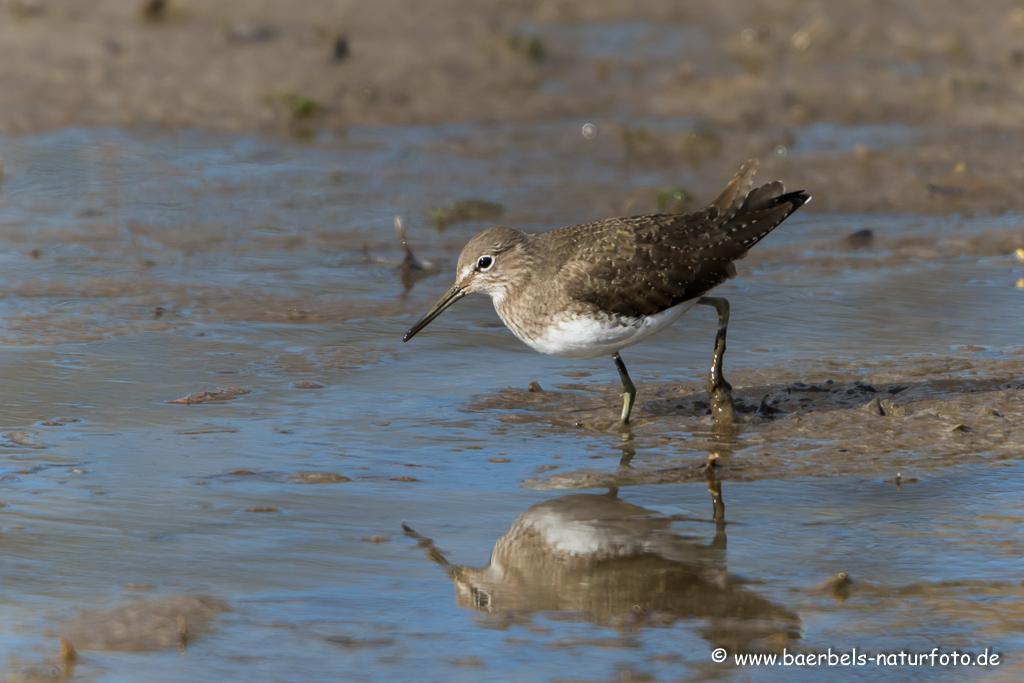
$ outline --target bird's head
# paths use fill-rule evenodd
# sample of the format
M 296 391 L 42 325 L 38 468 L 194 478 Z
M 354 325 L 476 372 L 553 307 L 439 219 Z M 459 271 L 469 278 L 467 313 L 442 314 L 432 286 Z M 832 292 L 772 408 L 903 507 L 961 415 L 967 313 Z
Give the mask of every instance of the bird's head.
M 463 249 L 457 263 L 455 284 L 441 298 L 404 336 L 403 341 L 407 341 L 454 303 L 468 294 L 478 292 L 487 294 L 495 301 L 502 301 L 519 271 L 529 266 L 523 259 L 526 235 L 517 229 L 506 227 L 493 227 L 472 238 Z

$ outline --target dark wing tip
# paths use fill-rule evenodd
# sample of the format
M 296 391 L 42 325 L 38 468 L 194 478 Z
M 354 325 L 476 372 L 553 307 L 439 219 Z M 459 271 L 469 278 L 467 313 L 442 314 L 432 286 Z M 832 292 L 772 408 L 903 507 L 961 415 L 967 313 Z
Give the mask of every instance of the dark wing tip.
M 790 213 L 794 212 L 804 205 L 810 202 L 813 197 L 804 190 L 798 190 L 779 196 L 780 200 L 788 201 L 792 206 Z

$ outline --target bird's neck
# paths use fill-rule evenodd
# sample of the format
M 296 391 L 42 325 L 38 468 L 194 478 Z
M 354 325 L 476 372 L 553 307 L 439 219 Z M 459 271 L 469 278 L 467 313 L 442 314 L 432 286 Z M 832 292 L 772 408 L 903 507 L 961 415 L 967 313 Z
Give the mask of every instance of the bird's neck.
M 515 270 L 505 282 L 504 286 L 491 293 L 493 305 L 505 324 L 520 336 L 517 330 L 520 326 L 519 316 L 530 316 L 531 305 L 523 299 L 530 299 L 531 295 L 536 295 L 538 287 L 544 287 L 543 283 L 537 280 L 543 276 L 538 272 L 535 255 L 528 244 L 524 244 L 516 254 Z

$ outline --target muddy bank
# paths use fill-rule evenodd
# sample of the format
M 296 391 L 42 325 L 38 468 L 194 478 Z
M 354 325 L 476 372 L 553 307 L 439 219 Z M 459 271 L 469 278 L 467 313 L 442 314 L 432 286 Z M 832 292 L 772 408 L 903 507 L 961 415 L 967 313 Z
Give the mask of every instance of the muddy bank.
M 531 486 L 562 488 L 610 487 L 704 480 L 709 455 L 714 463 L 715 475 L 723 481 L 797 477 L 868 475 L 887 477 L 897 484 L 896 475 L 923 476 L 966 465 L 1000 466 L 1016 463 L 1024 454 L 1024 359 L 1019 352 L 993 359 L 969 353 L 953 357 L 903 356 L 890 361 L 822 364 L 803 362 L 774 370 L 738 371 L 729 375 L 741 421 L 734 435 L 724 438 L 714 432 L 702 383 L 637 382 L 638 395 L 629 436 L 620 440 L 621 460 L 609 456 L 599 470 L 555 473 L 528 481 Z M 614 442 L 621 399 L 612 372 L 603 386 L 590 378 L 538 392 L 512 388 L 476 399 L 468 409 L 472 412 L 499 411 L 499 420 L 510 425 L 543 425 L 545 433 L 573 432 L 584 438 Z M 671 459 L 642 457 L 652 449 L 672 453 Z
M 1001 214 L 1023 208 L 1018 188 L 1024 180 L 1024 144 L 1018 134 L 1024 103 L 1024 13 L 1011 2 L 990 2 L 966 12 L 959 3 L 863 3 L 850 7 L 778 1 L 677 3 L 660 0 L 635 3 L 555 1 L 485 2 L 445 0 L 424 6 L 411 0 L 312 2 L 286 8 L 271 1 L 127 3 L 105 0 L 80 8 L 43 0 L 13 0 L 0 9 L 0 39 L 13 57 L 0 64 L 0 131 L 18 133 L 70 126 L 181 127 L 260 134 L 323 143 L 361 126 L 537 123 L 562 120 L 575 133 L 585 121 L 595 124 L 598 138 L 615 141 L 636 176 L 654 172 L 698 177 L 684 180 L 689 196 L 709 192 L 746 157 L 772 158 L 791 185 L 808 188 L 815 197 L 809 211 Z M 471 141 L 479 154 L 505 154 L 509 140 Z M 608 213 L 651 209 L 625 192 Z M 149 15 L 141 9 L 153 5 L 165 8 Z
M 515 2 L 444 0 L 426 5 L 409 0 L 327 2 L 319 0 L 288 7 L 266 0 L 208 3 L 174 0 L 165 3 L 101 1 L 78 7 L 48 0 L 5 2 L 0 37 L 11 55 L 0 68 L 0 130 L 19 131 L 69 125 L 167 125 L 272 132 L 297 121 L 314 129 L 371 124 L 502 120 L 519 121 L 614 114 L 629 117 L 656 115 L 726 124 L 745 131 L 773 125 L 804 125 L 821 120 L 849 122 L 882 121 L 1016 129 L 1024 115 L 1021 80 L 1024 15 L 1013 2 L 990 2 L 966 11 L 960 2 L 862 3 L 850 7 L 774 0 L 680 3 L 658 0 L 633 3 L 523 0 Z

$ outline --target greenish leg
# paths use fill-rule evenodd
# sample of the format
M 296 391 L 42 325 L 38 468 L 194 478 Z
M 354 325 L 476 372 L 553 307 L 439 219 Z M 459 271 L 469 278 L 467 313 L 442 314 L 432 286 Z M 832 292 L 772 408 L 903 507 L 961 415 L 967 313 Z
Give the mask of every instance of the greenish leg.
M 614 361 L 624 388 L 623 398 L 624 402 L 620 423 L 620 428 L 625 428 L 628 424 L 631 411 L 635 398 L 636 390 L 629 376 L 625 366 L 618 352 L 612 355 Z
M 696 303 L 715 307 L 718 314 L 719 321 L 712 364 L 706 386 L 710 396 L 712 417 L 715 427 L 731 429 L 734 425 L 736 420 L 736 415 L 731 396 L 731 385 L 725 380 L 722 367 L 724 355 L 726 348 L 726 336 L 729 319 L 730 306 L 726 299 L 717 297 L 703 297 Z

